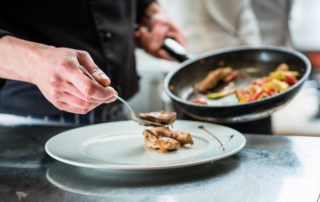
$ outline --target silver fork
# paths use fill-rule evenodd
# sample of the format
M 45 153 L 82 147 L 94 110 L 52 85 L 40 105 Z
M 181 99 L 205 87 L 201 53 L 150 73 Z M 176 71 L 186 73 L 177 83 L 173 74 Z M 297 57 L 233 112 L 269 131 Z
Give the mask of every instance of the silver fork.
M 131 119 L 136 122 L 142 125 L 162 126 L 166 126 L 166 125 L 149 121 L 139 118 L 134 111 L 127 101 L 126 101 L 119 96 L 117 95 L 113 95 L 119 100 L 126 106 L 130 113 Z M 92 80 L 99 84 L 100 84 L 88 71 L 86 68 L 80 65 L 80 69 Z

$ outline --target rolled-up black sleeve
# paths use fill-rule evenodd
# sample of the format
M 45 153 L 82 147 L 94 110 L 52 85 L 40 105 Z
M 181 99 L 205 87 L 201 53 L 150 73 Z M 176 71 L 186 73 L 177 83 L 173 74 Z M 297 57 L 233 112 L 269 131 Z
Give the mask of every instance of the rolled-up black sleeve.
M 4 30 L 0 29 L 0 38 L 6 35 L 12 35 L 12 34 Z M 5 83 L 6 80 L 1 78 L 0 79 L 0 90 L 2 88 Z
M 0 29 L 0 38 L 6 35 L 13 35 L 11 33 L 4 30 Z
M 153 0 L 137 0 L 137 23 L 139 24 L 141 21 L 144 15 L 146 9 L 149 5 L 150 4 L 157 1 Z

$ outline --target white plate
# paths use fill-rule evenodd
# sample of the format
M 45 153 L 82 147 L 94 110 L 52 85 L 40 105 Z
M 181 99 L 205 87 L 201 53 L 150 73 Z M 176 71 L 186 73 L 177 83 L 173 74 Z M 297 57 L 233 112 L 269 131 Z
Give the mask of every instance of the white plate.
M 236 153 L 244 147 L 246 140 L 244 136 L 239 132 L 233 129 L 224 126 L 202 122 L 177 120 L 174 124 L 174 129 L 191 133 L 195 145 L 183 147 L 176 151 L 165 153 L 161 153 L 161 151 L 149 149 L 144 147 L 144 137 L 141 132 L 147 127 L 140 126 L 136 123 L 132 121 L 125 121 L 105 123 L 78 128 L 63 132 L 55 136 L 48 140 L 45 146 L 46 152 L 55 159 L 65 163 L 77 166 L 95 168 L 103 168 L 129 170 L 150 170 L 183 167 L 201 164 L 224 158 Z M 210 135 L 197 126 L 203 126 L 217 137 L 224 145 L 225 150 L 223 150 L 218 142 Z

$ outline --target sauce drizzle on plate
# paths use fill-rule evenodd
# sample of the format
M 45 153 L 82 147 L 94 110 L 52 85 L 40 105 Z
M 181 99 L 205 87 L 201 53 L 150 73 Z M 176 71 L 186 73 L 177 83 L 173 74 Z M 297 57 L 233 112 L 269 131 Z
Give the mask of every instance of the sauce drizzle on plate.
M 224 145 L 222 143 L 213 133 L 209 131 L 202 125 L 201 125 L 199 126 L 198 127 L 198 128 L 203 130 L 213 137 L 220 145 L 223 151 L 225 151 Z

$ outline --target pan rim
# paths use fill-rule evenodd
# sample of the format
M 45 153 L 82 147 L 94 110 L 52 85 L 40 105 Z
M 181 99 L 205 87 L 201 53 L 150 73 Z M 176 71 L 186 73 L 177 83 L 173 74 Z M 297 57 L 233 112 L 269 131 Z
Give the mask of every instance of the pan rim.
M 190 59 L 183 62 L 176 68 L 172 70 L 166 75 L 163 83 L 165 92 L 171 98 L 178 102 L 195 107 L 215 109 L 216 108 L 222 109 L 225 108 L 234 108 L 250 106 L 254 104 L 262 104 L 271 100 L 276 99 L 287 93 L 292 91 L 297 88 L 301 86 L 304 81 L 309 77 L 311 70 L 311 64 L 305 55 L 298 51 L 284 47 L 266 45 L 268 46 L 246 46 L 227 48 L 212 51 L 202 54 Z M 304 62 L 306 66 L 306 70 L 302 78 L 295 84 L 285 91 L 273 96 L 268 97 L 263 99 L 254 101 L 247 103 L 241 103 L 226 105 L 219 106 L 205 105 L 194 103 L 181 98 L 172 93 L 169 87 L 169 83 L 174 75 L 179 71 L 190 64 L 201 59 L 221 54 L 234 52 L 245 51 L 249 50 L 264 50 L 277 51 L 294 55 L 300 59 Z

